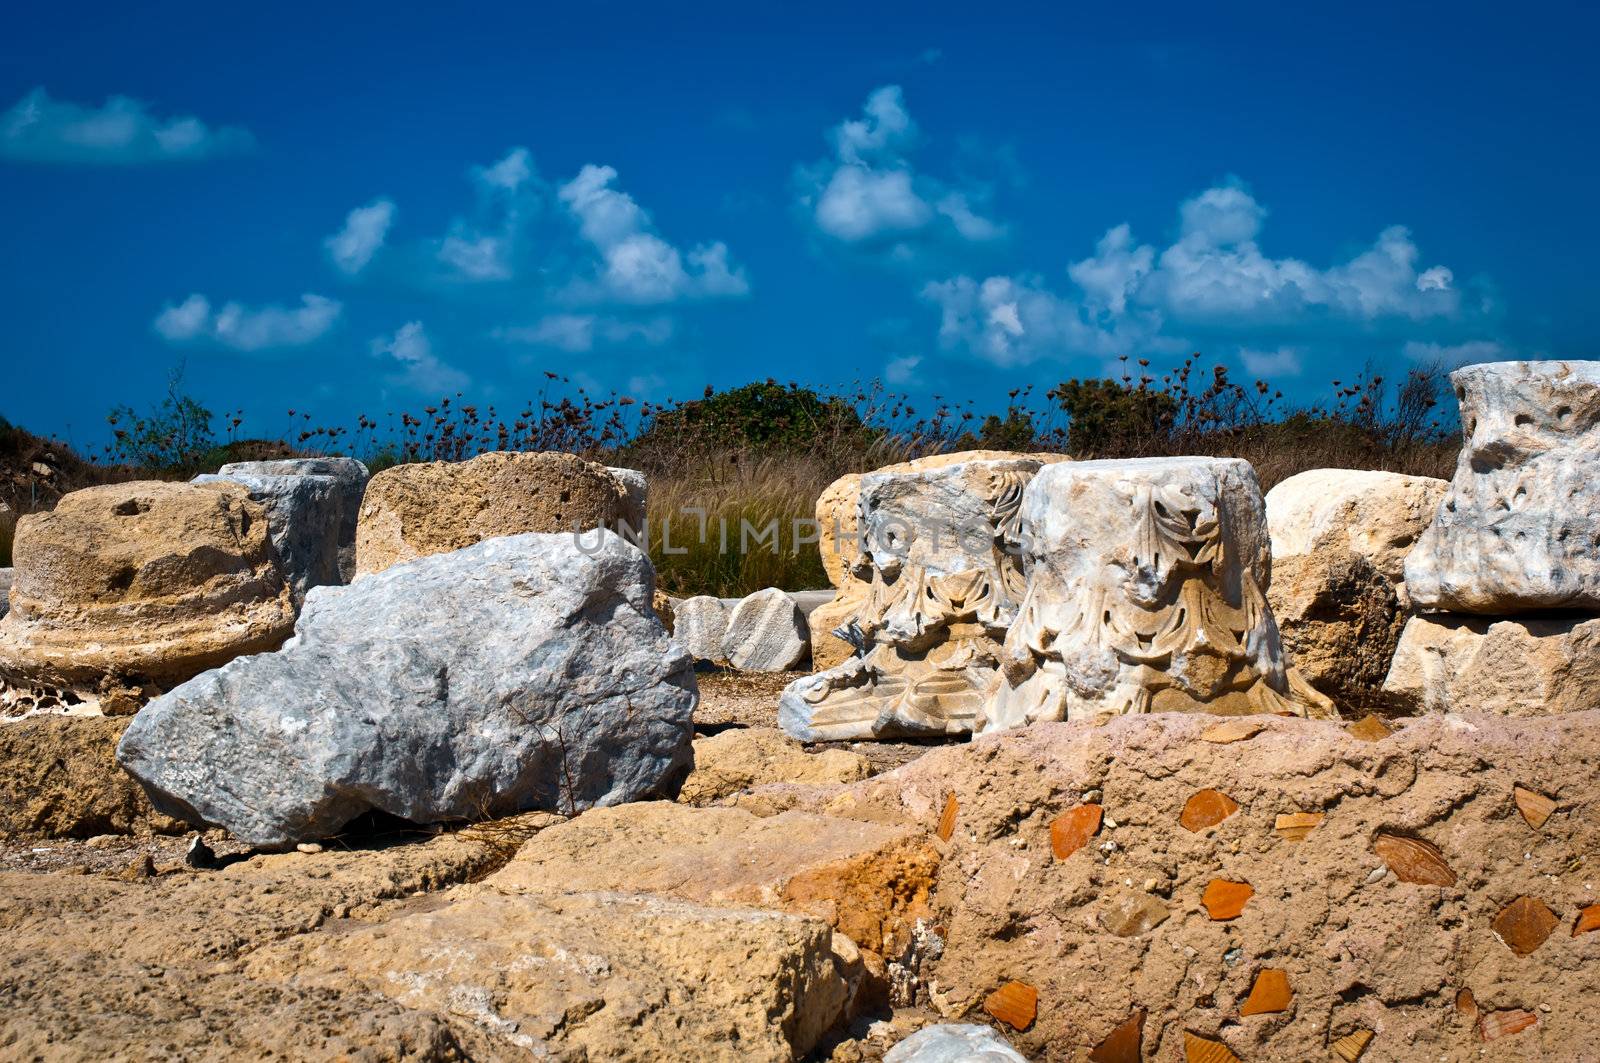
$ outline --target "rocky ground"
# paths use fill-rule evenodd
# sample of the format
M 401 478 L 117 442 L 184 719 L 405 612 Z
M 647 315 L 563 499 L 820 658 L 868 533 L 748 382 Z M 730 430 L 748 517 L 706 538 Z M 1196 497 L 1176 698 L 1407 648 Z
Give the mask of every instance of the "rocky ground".
M 940 1020 L 991 1024 L 1029 1058 L 1044 1060 L 1600 1060 L 1591 1020 L 1600 996 L 1597 800 L 1600 712 L 1528 720 L 1433 715 L 1385 728 L 1262 717 L 1228 723 L 1208 716 L 1126 716 L 1099 728 L 1062 723 L 941 746 L 872 742 L 801 748 L 770 729 L 784 676 L 702 673 L 695 771 L 679 803 L 636 803 L 565 819 L 541 813 L 463 829 L 423 831 L 368 820 L 308 851 L 256 854 L 211 833 L 212 867 L 185 863 L 190 834 L 8 841 L 0 859 L 0 1059 L 781 1059 L 874 1060 L 914 1029 Z

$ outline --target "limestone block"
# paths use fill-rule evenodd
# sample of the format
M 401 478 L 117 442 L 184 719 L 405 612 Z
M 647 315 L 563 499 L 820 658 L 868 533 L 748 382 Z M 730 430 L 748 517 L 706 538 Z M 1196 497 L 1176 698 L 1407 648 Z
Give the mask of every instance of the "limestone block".
M 357 530 L 357 576 L 365 576 L 405 560 L 460 549 L 487 538 L 534 532 L 568 532 L 614 526 L 630 511 L 628 497 L 621 482 L 606 467 L 560 452 L 513 453 L 491 452 L 460 463 L 438 462 L 398 465 L 377 474 L 367 485 Z
M 14 548 L 16 570 L 8 614 L 0 622 L 0 676 L 4 711 L 14 714 L 41 711 L 128 714 L 152 696 L 235 657 L 275 649 L 291 632 L 296 609 L 271 543 L 265 509 L 239 484 L 189 484 L 142 481 L 89 488 L 65 495 L 53 511 L 25 516 L 19 521 Z
M 1431 521 L 1449 485 L 1441 479 L 1382 471 L 1338 469 L 1314 469 L 1286 478 L 1264 496 L 1274 566 L 1284 558 L 1308 555 L 1324 549 L 1341 549 L 1368 560 L 1392 584 L 1404 583 L 1404 559 Z
M 723 642 L 728 628 L 729 608 L 717 597 L 701 595 L 682 600 L 675 605 L 673 637 L 696 661 L 723 662 Z
M 1295 669 L 1313 686 L 1350 712 L 1382 702 L 1381 691 L 1407 618 L 1396 588 L 1368 558 L 1352 551 L 1339 542 L 1329 541 L 1312 552 L 1273 558 L 1272 581 L 1266 596 Z
M 780 725 L 792 736 L 805 741 L 968 733 L 993 682 L 1000 644 L 1026 589 L 1019 557 L 1020 514 L 1023 490 L 1045 462 L 1027 455 L 1001 459 L 960 461 L 928 470 L 870 473 L 861 480 L 860 515 L 865 548 L 854 569 L 864 587 L 860 605 L 848 626 L 850 638 L 864 655 L 789 685 L 780 699 Z
M 745 597 L 731 612 L 721 645 L 721 655 L 735 670 L 753 672 L 778 672 L 796 668 L 809 654 L 809 634 L 806 619 L 795 602 L 778 588 L 767 588 Z
M 1006 638 L 1004 672 L 978 729 L 988 731 L 1048 720 L 1098 719 L 1125 713 L 1166 712 L 1333 714 L 1332 704 L 1289 670 L 1265 591 L 1270 579 L 1270 556 L 1263 502 L 1253 468 L 1243 460 L 1183 457 L 1063 463 L 1042 470 L 1028 487 L 1021 508 L 1028 576 L 1026 596 Z
M 737 727 L 694 741 L 694 769 L 679 791 L 679 801 L 695 804 L 706 804 L 754 786 L 772 783 L 822 784 L 855 782 L 872 774 L 869 760 L 859 754 L 841 749 L 828 749 L 813 753 L 806 752 L 802 746 L 775 729 Z
M 1600 534 L 1594 519 L 1600 508 L 1600 361 L 1537 361 L 1490 363 L 1465 367 L 1450 374 L 1461 411 L 1463 445 L 1451 486 L 1434 519 L 1406 560 L 1406 582 L 1413 602 L 1419 607 L 1492 616 L 1546 609 L 1600 610 Z
M 1407 620 L 1383 690 L 1412 711 L 1483 712 L 1511 716 L 1538 716 L 1600 707 L 1600 618 L 1576 616 L 1547 618 L 1491 618 L 1446 614 L 1416 615 Z

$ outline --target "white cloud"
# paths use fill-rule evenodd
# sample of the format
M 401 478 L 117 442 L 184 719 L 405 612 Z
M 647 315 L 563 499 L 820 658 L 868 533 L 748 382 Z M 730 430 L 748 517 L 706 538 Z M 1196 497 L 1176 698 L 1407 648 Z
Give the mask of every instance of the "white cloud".
M 579 281 L 568 293 L 579 299 L 608 299 L 635 304 L 659 304 L 689 297 L 736 296 L 748 293 L 748 283 L 741 269 L 730 264 L 727 246 L 720 243 L 696 246 L 686 255 L 655 233 L 650 216 L 626 193 L 612 186 L 618 174 L 612 167 L 591 164 L 558 190 L 558 198 L 578 224 L 579 233 L 601 257 L 594 281 Z
M 493 337 L 506 342 L 549 347 L 575 353 L 592 350 L 598 340 L 610 344 L 636 342 L 649 346 L 658 346 L 667 342 L 673 335 L 674 323 L 670 317 L 657 317 L 642 321 L 631 321 L 601 315 L 560 313 L 548 315 L 532 325 L 501 328 L 492 333 Z
M 1450 290 L 1453 286 L 1453 271 L 1440 265 L 1427 269 L 1417 277 L 1416 286 L 1419 291 Z
M 1240 349 L 1239 356 L 1247 372 L 1261 379 L 1273 379 L 1300 375 L 1303 369 L 1303 351 L 1295 347 L 1281 347 L 1275 350 L 1265 351 L 1249 349 Z
M 903 385 L 909 383 L 913 378 L 916 370 L 922 361 L 921 355 L 908 355 L 890 359 L 885 368 L 885 378 L 890 384 Z
M 150 112 L 146 103 L 123 96 L 110 96 L 99 109 L 52 98 L 41 86 L 26 94 L 0 117 L 0 157 L 31 162 L 131 165 L 172 161 L 189 161 L 248 150 L 254 146 L 252 134 L 241 128 L 229 126 L 213 128 L 194 116 L 160 117 Z
M 300 307 L 287 308 L 273 305 L 251 308 L 232 300 L 213 312 L 212 305 L 206 297 L 197 293 L 189 296 L 180 304 L 166 306 L 157 316 L 153 324 L 156 331 L 170 342 L 183 342 L 204 338 L 233 349 L 246 352 L 310 344 L 319 339 L 333 327 L 342 312 L 342 303 L 316 294 L 303 294 Z
M 391 337 L 379 337 L 371 341 L 370 349 L 374 356 L 392 358 L 403 370 L 392 378 L 396 383 L 425 394 L 446 394 L 462 390 L 470 384 L 470 380 L 465 373 L 442 362 L 435 354 L 421 321 L 413 321 L 402 325 Z
M 1109 324 L 1097 321 L 1092 311 L 1080 301 L 1051 292 L 1037 278 L 998 276 L 979 281 L 962 275 L 946 281 L 927 284 L 921 296 L 941 309 L 940 342 L 947 349 L 964 348 L 1000 366 L 1024 365 L 1043 358 L 1088 354 L 1104 359 L 1113 358 L 1132 347 L 1171 350 L 1171 342 L 1158 339 L 1146 318 L 1131 316 Z
M 435 244 L 434 257 L 446 266 L 453 279 L 470 282 L 507 281 L 515 275 L 515 257 L 523 227 L 533 200 L 539 192 L 540 184 L 529 150 L 514 146 L 504 157 L 489 166 L 472 166 L 469 176 L 478 193 L 478 201 L 473 218 L 459 217 L 452 221 L 446 235 Z
M 1517 359 L 1518 354 L 1501 342 L 1493 340 L 1479 340 L 1455 344 L 1442 344 L 1437 342 L 1411 341 L 1404 344 L 1403 353 L 1410 360 L 1423 363 L 1439 363 L 1451 369 L 1471 364 Z
M 844 244 L 856 245 L 889 242 L 894 257 L 907 258 L 906 241 L 944 235 L 968 242 L 992 241 L 1004 235 L 1004 227 L 979 213 L 972 203 L 981 195 L 978 189 L 955 189 L 947 182 L 917 172 L 909 157 L 917 142 L 917 128 L 906 108 L 900 86 L 884 86 L 869 94 L 860 118 L 846 120 L 830 132 L 834 157 L 800 170 L 801 204 L 821 233 Z
M 396 212 L 396 203 L 384 197 L 350 211 L 341 230 L 325 240 L 324 245 L 336 266 L 347 274 L 357 274 L 368 265 L 376 252 L 383 244 Z
M 1128 296 L 1150 271 L 1154 256 L 1154 250 L 1147 246 L 1134 247 L 1129 225 L 1122 224 L 1108 231 L 1097 244 L 1095 255 L 1068 266 L 1069 277 L 1082 289 L 1091 305 L 1115 315 L 1122 315 L 1126 309 Z

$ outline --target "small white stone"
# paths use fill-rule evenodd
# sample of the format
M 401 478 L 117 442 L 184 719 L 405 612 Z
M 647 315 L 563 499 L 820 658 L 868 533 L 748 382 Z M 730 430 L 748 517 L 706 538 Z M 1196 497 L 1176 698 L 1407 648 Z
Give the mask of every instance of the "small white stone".
M 1117 821 L 1113 818 L 1109 816 L 1104 816 L 1103 826 L 1107 829 L 1115 829 L 1118 825 Z
M 1367 875 L 1366 880 L 1367 884 L 1373 884 L 1383 879 L 1386 875 L 1388 871 L 1387 866 L 1380 866 L 1375 868 Z
M 323 852 L 323 846 L 316 843 L 300 843 L 295 846 L 297 851 L 304 854 L 317 854 Z

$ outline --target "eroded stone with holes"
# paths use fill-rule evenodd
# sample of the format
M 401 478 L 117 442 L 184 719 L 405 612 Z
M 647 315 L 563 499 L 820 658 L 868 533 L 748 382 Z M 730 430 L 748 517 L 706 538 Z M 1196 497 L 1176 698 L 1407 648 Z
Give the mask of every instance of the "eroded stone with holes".
M 1028 573 L 1027 592 L 1005 642 L 1002 680 L 984 709 L 981 732 L 1051 720 L 1099 719 L 1122 713 L 1177 711 L 1238 715 L 1270 713 L 1332 717 L 1332 703 L 1302 682 L 1288 665 L 1264 591 L 1271 575 L 1263 502 L 1253 468 L 1238 459 L 1155 458 L 1063 463 L 1045 469 L 1029 484 L 1022 503 L 1023 547 Z

